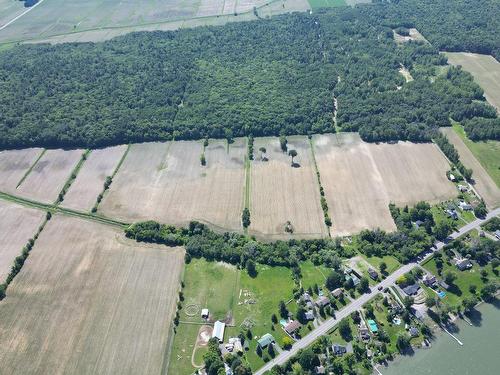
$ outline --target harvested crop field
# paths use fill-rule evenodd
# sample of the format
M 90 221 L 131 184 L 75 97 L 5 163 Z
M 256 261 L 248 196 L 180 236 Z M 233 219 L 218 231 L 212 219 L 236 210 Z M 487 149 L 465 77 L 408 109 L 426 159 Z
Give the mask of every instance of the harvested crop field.
M 120 229 L 74 218 L 54 216 L 42 232 L 22 270 L 10 285 L 6 297 L 0 304 L 0 373 L 41 374 L 160 374 L 164 367 L 171 328 L 171 324 L 175 311 L 184 254 L 182 249 L 146 245 L 127 240 Z
M 127 147 L 128 146 L 122 145 L 92 151 L 78 173 L 77 177 L 66 194 L 62 205 L 66 207 L 86 211 L 90 211 L 96 202 L 97 197 L 103 190 L 106 177 L 111 176 L 121 159 Z
M 313 138 L 317 163 L 333 223 L 332 235 L 350 235 L 365 229 L 379 228 L 388 231 L 396 229 L 388 208 L 389 203 L 393 202 L 400 206 L 411 205 L 423 200 L 435 203 L 455 197 L 457 193 L 453 185 L 446 179 L 446 172 L 449 168 L 447 161 L 434 144 L 415 144 L 407 142 L 400 142 L 396 144 L 371 144 L 363 142 L 356 133 L 342 133 L 334 135 L 320 135 Z
M 0 191 L 14 193 L 17 186 L 21 180 L 40 155 L 43 150 L 39 148 L 28 148 L 30 149 L 0 151 Z
M 463 69 L 471 73 L 476 81 L 483 89 L 485 94 L 484 95 L 490 104 L 496 107 L 499 112 L 500 110 L 500 63 L 493 57 L 489 55 L 485 55 L 469 53 L 463 53 L 446 53 L 449 63 L 456 65 L 461 65 Z
M 0 284 L 3 283 L 10 271 L 16 257 L 21 254 L 23 248 L 31 238 L 35 235 L 45 216 L 43 211 L 31 209 L 8 202 L 0 200 Z
M 299 155 L 294 160 L 301 167 L 291 167 L 291 157 L 281 151 L 278 138 L 256 138 L 254 142 L 254 160 L 251 164 L 250 193 L 250 202 L 251 222 L 249 233 L 265 239 L 280 239 L 293 237 L 302 238 L 311 238 L 324 237 L 328 235 L 320 202 L 319 186 L 317 180 L 311 149 L 307 137 L 288 137 L 288 149 L 295 149 Z M 267 161 L 261 161 L 259 149 L 265 146 Z M 293 234 L 285 232 L 285 227 L 288 220 L 293 228 Z
M 81 158 L 83 150 L 73 150 L 67 151 L 60 149 L 56 150 L 47 150 L 34 166 L 23 182 L 17 189 L 16 194 L 28 198 L 46 203 L 51 203 L 55 201 L 75 167 Z
M 482 198 L 483 198 L 488 208 L 492 208 L 500 206 L 500 190 L 493 180 L 458 135 L 453 128 L 441 128 L 441 130 L 447 137 L 450 142 L 454 145 L 458 152 L 462 163 L 468 168 L 473 170 L 474 187 Z
M 246 139 L 238 139 L 227 148 L 227 141 L 211 141 L 205 151 L 207 165 L 203 167 L 199 161 L 204 148 L 201 142 L 181 142 L 137 144 L 132 146 L 113 182 L 100 207 L 100 212 L 110 217 L 117 218 L 127 221 L 134 221 L 146 219 L 154 219 L 166 223 L 178 225 L 185 225 L 192 220 L 204 222 L 216 229 L 220 228 L 237 231 L 241 229 L 241 215 L 243 206 L 245 179 L 244 159 L 246 152 Z

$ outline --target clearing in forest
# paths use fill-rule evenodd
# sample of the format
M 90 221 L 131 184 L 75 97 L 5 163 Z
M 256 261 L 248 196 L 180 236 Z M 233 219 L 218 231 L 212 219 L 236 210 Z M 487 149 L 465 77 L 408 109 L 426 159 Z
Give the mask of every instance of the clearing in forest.
M 21 254 L 23 248 L 31 238 L 35 235 L 45 216 L 43 211 L 28 208 L 12 203 L 0 200 L 0 284 L 4 282 L 11 269 L 15 258 Z
M 0 152 L 0 191 L 11 193 L 15 192 L 16 188 L 19 183 L 35 162 L 40 155 L 43 149 L 39 148 L 27 148 L 29 149 L 15 150 L 6 150 Z
M 172 321 L 175 313 L 184 253 L 184 249 L 141 244 L 125 238 L 121 229 L 69 217 L 53 216 L 42 232 L 21 271 L 10 285 L 6 297 L 0 304 L 0 373 L 37 374 L 160 374 L 165 363 Z
M 47 150 L 34 166 L 18 188 L 15 194 L 31 199 L 47 203 L 53 203 L 57 198 L 67 181 L 70 177 L 72 172 L 82 157 L 83 151 L 78 149 L 67 151 L 60 149 L 54 150 Z
M 388 208 L 389 203 L 393 202 L 399 206 L 411 205 L 423 200 L 433 203 L 449 199 L 457 195 L 455 188 L 446 178 L 446 172 L 449 168 L 448 163 L 434 144 L 416 144 L 408 142 L 400 142 L 396 144 L 374 144 L 363 142 L 356 133 L 341 133 L 332 135 L 318 135 L 313 138 L 317 163 L 333 223 L 332 233 L 336 235 L 351 235 L 361 230 L 378 228 L 389 231 L 396 229 Z
M 461 162 L 468 168 L 472 168 L 473 172 L 472 177 L 474 181 L 473 185 L 476 190 L 483 199 L 489 209 L 500 206 L 500 190 L 496 184 L 471 151 L 457 133 L 454 128 L 450 127 L 445 128 L 441 128 L 441 132 L 444 133 L 457 150 L 459 154 Z
M 483 88 L 485 97 L 491 105 L 495 106 L 499 112 L 500 110 L 500 63 L 493 57 L 489 55 L 485 55 L 469 53 L 446 53 L 449 63 L 456 65 L 461 65 L 463 69 L 471 73 L 477 83 Z
M 296 166 L 291 166 L 291 157 L 281 150 L 279 139 L 274 137 L 264 138 L 255 138 L 254 143 L 254 160 L 251 164 L 250 193 L 250 202 L 251 222 L 249 233 L 265 239 L 284 239 L 292 237 L 301 238 L 313 238 L 324 237 L 328 235 L 320 202 L 320 195 L 312 153 L 307 137 L 300 136 L 288 137 L 288 150 L 293 149 L 297 151 L 297 155 L 294 159 Z M 265 160 L 261 160 L 260 147 L 266 148 Z M 293 233 L 286 233 L 287 222 L 290 222 Z
M 243 206 L 245 179 L 244 161 L 246 153 L 246 139 L 238 139 L 228 147 L 227 142 L 222 140 L 211 140 L 204 151 L 202 142 L 186 141 L 163 143 L 149 143 L 132 145 L 128 154 L 113 182 L 100 207 L 100 211 L 107 216 L 128 221 L 154 219 L 164 223 L 179 225 L 185 225 L 192 220 L 203 222 L 215 229 L 220 228 L 237 231 L 241 230 L 241 217 Z M 205 152 L 206 166 L 201 166 L 200 157 Z
M 104 189 L 104 183 L 107 177 L 112 175 L 128 146 L 122 145 L 101 149 L 93 150 L 88 157 L 79 171 L 77 177 L 71 186 L 64 198 L 62 205 L 69 208 L 86 211 L 90 211 L 96 202 L 97 197 Z

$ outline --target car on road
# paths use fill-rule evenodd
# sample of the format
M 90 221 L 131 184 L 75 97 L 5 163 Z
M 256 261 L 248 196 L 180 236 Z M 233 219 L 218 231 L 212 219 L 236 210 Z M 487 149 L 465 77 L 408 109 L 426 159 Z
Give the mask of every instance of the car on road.
M 378 288 L 379 291 L 383 290 L 383 286 L 381 284 Z

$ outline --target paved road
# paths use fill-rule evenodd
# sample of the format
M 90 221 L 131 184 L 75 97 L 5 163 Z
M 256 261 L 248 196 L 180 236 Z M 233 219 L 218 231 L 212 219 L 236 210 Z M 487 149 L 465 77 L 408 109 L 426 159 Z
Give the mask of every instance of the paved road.
M 419 262 L 412 262 L 402 266 L 397 270 L 371 289 L 370 293 L 361 296 L 336 313 L 336 317 L 328 319 L 315 329 L 294 344 L 290 350 L 284 351 L 253 374 L 258 375 L 262 375 L 267 371 L 277 364 L 283 364 L 297 354 L 298 351 L 307 347 L 317 340 L 317 338 L 328 333 L 339 321 L 348 316 L 353 312 L 360 309 L 367 302 L 375 296 L 379 292 L 378 287 L 386 288 L 393 284 L 399 277 L 408 272 L 417 265 L 432 255 L 431 251 Z M 489 213 L 485 219 L 477 219 L 461 228 L 460 230 L 453 233 L 450 237 L 454 239 L 457 238 L 471 230 L 476 228 L 489 219 L 500 214 L 500 207 Z M 436 242 L 434 251 L 441 249 L 445 244 L 442 242 Z

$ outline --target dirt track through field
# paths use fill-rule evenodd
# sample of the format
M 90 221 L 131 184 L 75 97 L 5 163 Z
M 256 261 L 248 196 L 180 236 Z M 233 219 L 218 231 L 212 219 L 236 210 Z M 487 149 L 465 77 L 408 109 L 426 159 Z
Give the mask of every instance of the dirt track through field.
M 96 202 L 97 197 L 104 189 L 103 185 L 107 177 L 112 175 L 124 152 L 127 146 L 122 145 L 92 151 L 84 163 L 77 176 L 64 198 L 62 206 L 79 210 L 90 211 Z
M 0 151 L 0 191 L 12 193 L 15 192 L 17 186 L 25 174 L 37 159 L 40 155 L 43 149 L 39 148 L 28 148 L 30 149 Z
M 56 150 L 47 150 L 42 157 L 38 161 L 26 178 L 18 188 L 16 194 L 26 198 L 40 201 L 44 203 L 53 203 L 57 198 L 76 165 L 81 158 L 83 150 L 71 150 L 67 151 L 58 149 Z
M 227 150 L 227 142 L 211 140 L 205 151 L 207 166 L 201 166 L 200 159 L 203 149 L 202 142 L 173 142 L 166 144 L 155 143 L 151 144 L 133 145 L 126 159 L 115 178 L 110 190 L 100 207 L 100 211 L 109 216 L 131 221 L 154 219 L 170 224 L 185 225 L 192 220 L 198 220 L 206 223 L 217 229 L 241 231 L 241 216 L 243 205 L 245 180 L 244 159 L 246 152 L 246 139 L 237 139 Z
M 396 229 L 388 208 L 389 203 L 395 203 L 400 206 L 411 205 L 423 200 L 434 203 L 455 197 L 457 193 L 454 187 L 446 178 L 446 172 L 449 167 L 447 162 L 434 144 L 415 144 L 401 141 L 397 144 L 371 144 L 363 142 L 356 133 L 341 133 L 334 135 L 317 135 L 313 139 L 318 167 L 333 223 L 331 231 L 333 235 L 348 235 L 356 233 L 363 229 L 373 229 L 378 228 L 388 231 Z
M 121 230 L 74 218 L 54 216 L 47 225 L 37 241 L 26 263 L 9 287 L 8 295 L 0 304 L 0 374 L 160 374 L 163 365 L 172 320 L 174 315 L 184 254 L 182 249 L 144 245 L 125 239 Z
M 0 284 L 4 282 L 11 269 L 15 258 L 21 254 L 23 248 L 27 243 L 29 239 L 33 237 L 42 223 L 45 213 L 42 211 L 19 206 L 10 202 L 0 201 L 0 218 L 1 222 L 0 227 Z
M 441 130 L 447 137 L 450 142 L 454 145 L 458 152 L 462 163 L 468 168 L 473 170 L 474 187 L 484 200 L 488 208 L 494 208 L 500 206 L 500 191 L 493 180 L 468 148 L 456 133 L 453 128 L 441 128 Z
M 254 142 L 254 160 L 251 167 L 251 193 L 250 201 L 251 223 L 249 233 L 266 239 L 284 239 L 292 237 L 303 238 L 313 238 L 324 237 L 328 235 L 320 202 L 319 188 L 312 158 L 310 146 L 307 137 L 288 137 L 288 149 L 295 149 L 299 155 L 294 160 L 301 166 L 296 168 L 291 166 L 291 158 L 280 150 L 279 138 L 256 138 Z M 268 161 L 261 161 L 259 148 L 265 147 Z M 285 225 L 288 220 L 294 228 L 293 235 L 285 232 Z

